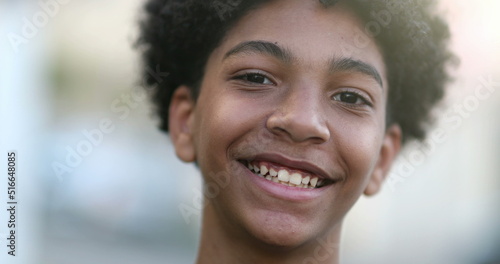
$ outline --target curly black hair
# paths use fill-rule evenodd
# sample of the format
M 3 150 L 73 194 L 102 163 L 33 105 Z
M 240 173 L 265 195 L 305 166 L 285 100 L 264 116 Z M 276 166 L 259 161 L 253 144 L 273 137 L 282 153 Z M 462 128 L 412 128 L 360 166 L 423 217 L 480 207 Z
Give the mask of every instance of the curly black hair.
M 448 48 L 449 28 L 442 18 L 435 14 L 435 3 L 429 0 L 344 0 L 365 23 L 365 32 L 375 38 L 382 51 L 387 69 L 389 92 L 387 111 L 387 125 L 396 123 L 401 126 L 403 133 L 403 142 L 413 139 L 424 140 L 425 130 L 432 122 L 431 109 L 444 97 L 444 88 L 450 77 L 446 67 L 455 60 Z M 196 101 L 207 60 L 212 51 L 219 45 L 228 30 L 244 15 L 267 0 L 148 0 L 144 6 L 144 15 L 140 24 L 140 35 L 137 42 L 143 56 L 145 81 L 148 87 L 152 87 L 152 98 L 161 121 L 160 128 L 168 133 L 168 115 L 170 100 L 175 89 L 181 85 L 186 85 L 192 89 L 192 94 Z M 160 82 L 150 74 L 151 68 L 170 73 L 168 77 Z M 318 0 L 325 6 L 333 5 L 340 0 Z

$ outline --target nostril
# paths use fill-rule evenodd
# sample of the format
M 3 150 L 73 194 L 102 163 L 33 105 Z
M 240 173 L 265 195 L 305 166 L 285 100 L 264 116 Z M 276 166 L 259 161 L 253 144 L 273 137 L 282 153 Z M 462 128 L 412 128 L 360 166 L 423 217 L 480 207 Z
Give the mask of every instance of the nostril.
M 271 116 L 267 121 L 267 128 L 274 134 L 278 136 L 287 137 L 293 141 L 297 142 L 310 141 L 312 140 L 316 144 L 328 141 L 330 137 L 330 132 L 325 122 L 321 122 L 318 117 L 311 116 L 307 117 L 300 115 L 295 115 L 289 114 L 285 116 Z
M 278 127 L 276 127 L 272 129 L 274 131 L 280 134 L 284 134 L 289 135 L 289 134 L 285 129 Z

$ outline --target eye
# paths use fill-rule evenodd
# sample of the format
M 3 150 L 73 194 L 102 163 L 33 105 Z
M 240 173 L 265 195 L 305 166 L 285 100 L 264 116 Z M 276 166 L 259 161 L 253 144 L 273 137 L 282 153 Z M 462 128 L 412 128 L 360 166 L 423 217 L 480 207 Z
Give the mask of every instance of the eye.
M 245 74 L 234 77 L 234 79 L 241 80 L 242 80 L 246 82 L 257 84 L 272 85 L 274 85 L 274 83 L 267 77 L 263 74 L 257 73 L 245 73 Z
M 357 105 L 367 105 L 371 106 L 371 105 L 368 100 L 367 100 L 361 95 L 355 92 L 341 92 L 337 94 L 336 93 L 333 97 L 332 96 L 333 100 L 341 102 L 346 104 Z

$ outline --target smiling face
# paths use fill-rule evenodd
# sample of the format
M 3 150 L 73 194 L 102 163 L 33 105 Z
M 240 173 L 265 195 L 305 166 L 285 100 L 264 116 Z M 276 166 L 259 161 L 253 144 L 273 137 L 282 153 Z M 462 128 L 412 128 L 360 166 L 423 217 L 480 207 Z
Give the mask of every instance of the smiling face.
M 387 99 L 386 73 L 382 54 L 373 40 L 359 49 L 359 34 L 363 29 L 363 23 L 343 4 L 327 8 L 318 1 L 278 0 L 263 5 L 244 16 L 227 34 L 220 45 L 210 54 L 196 104 L 190 100 L 188 88 L 181 87 L 176 91 L 171 105 L 169 126 L 177 154 L 184 161 L 197 161 L 206 184 L 220 184 L 220 175 L 229 175 L 228 184 L 220 187 L 216 195 L 209 195 L 204 221 L 224 227 L 220 230 L 232 236 L 262 242 L 266 244 L 289 248 L 300 246 L 329 234 L 338 234 L 343 217 L 363 192 L 369 195 L 377 192 L 399 148 L 400 131 L 396 125 L 386 128 L 385 119 Z

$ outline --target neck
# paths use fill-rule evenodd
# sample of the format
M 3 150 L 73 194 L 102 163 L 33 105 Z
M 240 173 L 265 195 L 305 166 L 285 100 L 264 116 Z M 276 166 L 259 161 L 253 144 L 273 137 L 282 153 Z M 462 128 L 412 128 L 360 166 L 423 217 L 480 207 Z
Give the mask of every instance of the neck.
M 202 224 L 202 232 L 196 264 L 227 264 L 240 263 L 244 264 L 249 263 L 271 263 L 302 264 L 307 263 L 330 264 L 339 264 L 339 259 L 340 225 L 334 228 L 323 236 L 311 239 L 311 241 L 305 242 L 292 248 L 285 248 L 264 243 L 240 227 L 236 227 L 220 218 L 214 209 L 210 201 L 204 209 Z

